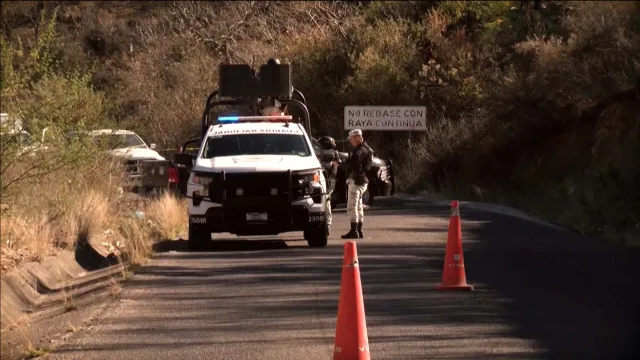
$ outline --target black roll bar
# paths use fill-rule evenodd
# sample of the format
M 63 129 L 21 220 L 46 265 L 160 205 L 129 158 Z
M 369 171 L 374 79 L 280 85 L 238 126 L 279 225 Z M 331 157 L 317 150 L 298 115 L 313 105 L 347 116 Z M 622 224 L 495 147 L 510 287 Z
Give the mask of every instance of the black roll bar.
M 217 106 L 230 105 L 239 105 L 244 103 L 244 101 L 236 99 L 226 99 L 220 100 L 210 103 L 208 103 L 203 113 L 202 120 L 202 125 L 201 130 L 203 139 L 205 137 L 207 130 L 209 126 L 209 113 L 213 108 Z
M 214 90 L 207 98 L 201 120 L 201 136 L 204 137 L 208 128 L 207 124 L 208 114 L 210 110 L 208 106 L 212 99 L 218 94 L 218 90 Z
M 219 91 L 215 89 L 207 98 L 204 111 L 203 112 L 201 120 L 201 132 L 203 139 L 210 125 L 209 117 L 209 113 L 215 106 L 234 105 L 246 105 L 250 102 L 255 103 L 254 99 L 223 99 L 212 102 L 213 99 L 218 95 Z M 293 93 L 298 95 L 302 100 L 297 100 L 292 98 L 288 99 L 275 98 L 283 104 L 290 104 L 294 105 L 302 110 L 305 118 L 305 126 L 309 137 L 311 137 L 310 114 L 306 104 L 306 100 L 303 93 L 293 87 Z
M 308 109 L 304 103 L 298 100 L 292 99 L 279 99 L 280 102 L 284 104 L 291 104 L 296 106 L 302 110 L 304 114 L 306 124 L 305 124 L 307 129 L 306 130 L 309 137 L 312 137 L 310 123 L 310 115 Z
M 298 90 L 294 88 L 293 89 L 293 93 L 297 94 L 301 99 L 301 102 L 305 105 L 307 104 L 304 95 Z

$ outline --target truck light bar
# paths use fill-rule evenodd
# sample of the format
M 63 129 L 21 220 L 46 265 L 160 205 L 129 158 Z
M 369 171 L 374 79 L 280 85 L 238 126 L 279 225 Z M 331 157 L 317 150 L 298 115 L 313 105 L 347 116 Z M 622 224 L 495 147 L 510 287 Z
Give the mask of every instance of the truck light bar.
M 276 115 L 272 116 L 234 116 L 218 117 L 218 121 L 222 123 L 247 122 L 253 122 L 251 121 L 262 122 L 268 121 L 275 122 L 291 122 L 293 118 L 291 115 Z

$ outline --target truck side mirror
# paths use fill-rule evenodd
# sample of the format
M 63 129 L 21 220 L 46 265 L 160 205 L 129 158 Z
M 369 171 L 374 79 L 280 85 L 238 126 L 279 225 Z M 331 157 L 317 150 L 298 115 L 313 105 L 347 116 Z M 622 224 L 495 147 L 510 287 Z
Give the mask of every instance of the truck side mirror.
M 155 143 L 151 143 L 150 145 L 150 149 L 154 150 L 156 149 L 156 145 Z

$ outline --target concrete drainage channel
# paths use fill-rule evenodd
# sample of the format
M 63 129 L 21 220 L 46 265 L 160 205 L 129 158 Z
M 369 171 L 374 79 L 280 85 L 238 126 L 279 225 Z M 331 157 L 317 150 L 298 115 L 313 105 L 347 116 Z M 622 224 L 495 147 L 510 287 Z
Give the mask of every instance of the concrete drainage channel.
M 24 263 L 4 276 L 1 281 L 1 302 L 0 323 L 2 335 L 2 359 L 20 359 L 33 354 L 37 347 L 30 338 L 29 331 L 38 327 L 40 322 L 75 310 L 87 304 L 95 302 L 107 296 L 109 290 L 127 277 L 129 265 L 126 254 L 119 256 L 100 243 L 89 242 L 73 251 L 65 250 L 38 263 L 34 262 Z

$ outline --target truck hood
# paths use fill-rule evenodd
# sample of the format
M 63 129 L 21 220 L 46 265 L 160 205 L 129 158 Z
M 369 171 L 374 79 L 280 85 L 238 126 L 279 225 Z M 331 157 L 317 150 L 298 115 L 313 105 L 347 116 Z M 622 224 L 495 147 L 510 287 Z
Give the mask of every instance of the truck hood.
M 253 172 L 286 171 L 286 170 L 297 171 L 315 169 L 322 167 L 315 156 L 303 157 L 292 155 L 243 155 L 241 156 L 235 156 L 219 157 L 212 159 L 198 159 L 193 170 L 195 171 L 212 172 L 210 171 L 218 172 L 222 171 L 235 173 L 242 172 Z
M 146 159 L 161 160 L 165 160 L 165 158 L 161 156 L 155 151 L 148 148 L 122 148 L 120 149 L 115 149 L 110 151 L 113 156 L 120 157 L 130 159 Z

